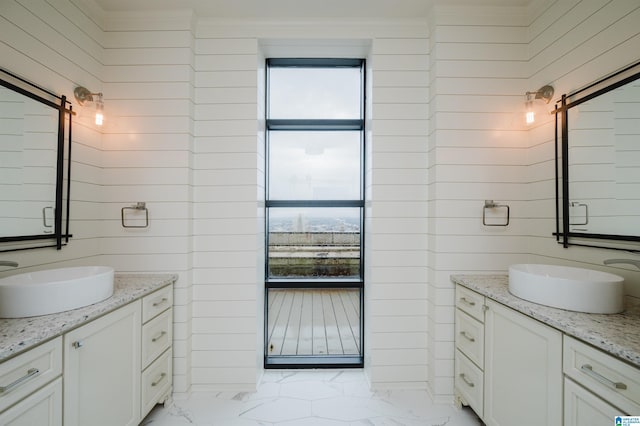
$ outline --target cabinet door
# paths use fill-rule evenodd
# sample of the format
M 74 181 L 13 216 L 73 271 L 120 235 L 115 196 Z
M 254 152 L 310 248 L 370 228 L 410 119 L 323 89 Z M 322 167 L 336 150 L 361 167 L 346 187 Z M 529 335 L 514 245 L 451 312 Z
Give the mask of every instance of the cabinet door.
M 0 425 L 7 426 L 62 426 L 62 379 L 58 378 L 53 382 L 36 392 L 32 394 L 9 409 L 0 414 Z
M 564 398 L 564 426 L 590 426 L 613 425 L 616 416 L 625 415 L 621 410 L 614 407 L 569 379 L 565 377 Z
M 140 417 L 140 350 L 141 306 L 140 301 L 136 301 L 71 332 L 65 335 L 64 360 L 64 412 L 65 426 L 114 426 L 137 425 Z
M 488 310 L 485 314 L 485 395 L 484 420 L 487 425 L 513 426 L 515 418 L 519 426 L 562 425 L 562 336 L 560 332 L 526 316 L 492 301 L 487 301 Z

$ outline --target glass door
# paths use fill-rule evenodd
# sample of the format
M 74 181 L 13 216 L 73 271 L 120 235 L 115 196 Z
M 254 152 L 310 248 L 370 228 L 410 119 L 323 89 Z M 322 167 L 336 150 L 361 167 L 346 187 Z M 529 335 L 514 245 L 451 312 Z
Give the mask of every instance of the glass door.
M 265 368 L 310 367 L 363 366 L 363 254 L 364 192 L 363 188 L 364 140 L 364 61 L 359 59 L 268 59 L 267 64 L 267 147 L 266 218 L 267 240 L 266 245 Z

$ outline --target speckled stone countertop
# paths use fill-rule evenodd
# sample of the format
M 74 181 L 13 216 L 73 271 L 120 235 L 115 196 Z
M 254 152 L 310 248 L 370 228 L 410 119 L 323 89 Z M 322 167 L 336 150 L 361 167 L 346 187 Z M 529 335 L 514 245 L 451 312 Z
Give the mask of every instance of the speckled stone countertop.
M 451 280 L 455 283 L 475 291 L 485 296 L 546 324 L 566 334 L 574 337 L 592 345 L 616 357 L 626 361 L 640 368 L 640 299 L 632 297 L 625 298 L 625 311 L 619 314 L 589 314 L 553 308 L 523 300 L 508 292 L 508 275 L 452 275 Z
M 114 282 L 114 292 L 113 296 L 103 301 L 85 307 L 59 313 L 26 318 L 6 319 L 0 319 L 0 363 L 37 345 L 65 333 L 101 316 L 138 299 L 176 281 L 178 275 L 170 274 L 116 274 Z

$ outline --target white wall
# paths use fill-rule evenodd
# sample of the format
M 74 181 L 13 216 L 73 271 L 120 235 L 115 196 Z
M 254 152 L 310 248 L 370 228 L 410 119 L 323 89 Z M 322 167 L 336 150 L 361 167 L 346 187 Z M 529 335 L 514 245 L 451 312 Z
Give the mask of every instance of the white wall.
M 112 15 L 105 19 L 103 44 L 105 121 L 103 128 L 101 223 L 100 235 L 101 261 L 121 272 L 168 272 L 180 274 L 174 289 L 174 391 L 179 394 L 188 392 L 191 385 L 192 305 L 193 209 L 193 182 L 195 178 L 192 164 L 194 116 L 194 51 L 193 20 L 190 11 L 169 13 Z M 145 202 L 149 212 L 149 227 L 140 229 L 122 227 L 120 210 L 137 202 Z M 127 224 L 142 225 L 136 218 L 136 212 L 127 211 Z
M 551 234 L 555 229 L 553 117 L 543 118 L 532 128 L 523 127 L 524 93 L 551 82 L 558 95 L 576 89 L 634 60 L 640 47 L 640 10 L 636 0 L 564 0 L 536 2 L 536 9 L 436 7 L 428 21 L 380 22 L 228 22 L 199 19 L 187 13 L 155 13 L 151 15 L 107 15 L 66 0 L 5 0 L 0 5 L 0 62 L 3 67 L 70 97 L 76 84 L 105 92 L 106 123 L 101 131 L 95 128 L 88 113 L 80 109 L 74 132 L 72 199 L 72 241 L 64 250 L 33 250 L 2 255 L 27 267 L 41 268 L 56 264 L 110 263 L 120 272 L 177 272 L 175 331 L 175 390 L 181 395 L 192 389 L 252 388 L 260 374 L 264 229 L 262 225 L 263 178 L 262 61 L 274 44 L 303 55 L 305 43 L 344 53 L 366 47 L 370 72 L 370 153 L 367 169 L 367 372 L 374 387 L 426 387 L 440 400 L 451 401 L 453 381 L 453 288 L 448 278 L 451 273 L 504 272 L 509 264 L 524 261 L 577 264 L 600 269 L 602 260 L 619 254 L 611 251 L 560 247 Z M 145 200 L 150 211 L 151 226 L 141 231 L 121 228 L 120 208 Z M 486 198 L 511 206 L 511 222 L 508 228 L 482 226 L 482 207 Z M 611 269 L 637 281 L 638 273 L 624 267 Z
M 261 339 L 262 301 L 258 289 L 263 282 L 263 233 L 260 221 L 259 202 L 264 199 L 264 152 L 259 135 L 259 81 L 258 40 L 250 35 L 230 34 L 214 25 L 200 24 L 196 34 L 195 87 L 194 200 L 194 236 L 193 375 L 193 390 L 235 388 L 252 389 L 261 368 Z
M 202 20 L 198 26 L 196 45 L 195 223 L 193 384 L 195 390 L 253 386 L 261 365 L 255 362 L 256 353 L 262 355 L 262 329 L 255 327 L 264 316 L 261 289 L 264 284 L 263 232 L 260 207 L 264 197 L 263 176 L 264 158 L 261 117 L 263 110 L 256 81 L 261 81 L 264 56 L 332 56 L 357 55 L 365 57 L 372 45 L 371 61 L 373 158 L 368 173 L 370 198 L 367 237 L 368 252 L 366 280 L 367 308 L 367 370 L 375 387 L 399 386 L 426 387 L 426 252 L 423 237 L 426 231 L 426 122 L 428 46 L 425 25 L 412 22 L 405 26 L 394 23 L 380 26 L 345 23 L 314 22 L 301 24 L 262 22 L 258 23 L 211 21 Z
M 99 244 L 102 192 L 100 181 L 102 162 L 100 133 L 92 121 L 73 99 L 73 91 L 76 86 L 83 85 L 97 91 L 102 89 L 102 44 L 103 33 L 96 20 L 90 19 L 92 11 L 78 7 L 73 1 L 62 0 L 52 3 L 44 1 L 3 0 L 0 4 L 0 66 L 57 94 L 67 96 L 78 113 L 73 120 L 71 203 L 71 231 L 73 235 L 72 243 L 60 251 L 50 248 L 20 251 L 0 254 L 0 259 L 20 262 L 19 270 L 1 268 L 0 277 L 31 269 L 41 269 L 53 266 L 64 266 L 94 264 L 99 262 L 100 248 Z
M 528 28 L 527 42 L 529 47 L 528 74 L 528 90 L 535 90 L 542 85 L 551 83 L 555 88 L 557 100 L 563 93 L 570 93 L 638 60 L 640 49 L 640 5 L 636 0 L 598 1 L 561 0 L 556 2 L 551 2 L 534 16 Z M 609 258 L 627 258 L 640 259 L 638 255 L 617 251 L 576 247 L 562 248 L 551 234 L 555 229 L 554 142 L 552 117 L 547 123 L 531 131 L 527 165 L 530 220 L 528 241 L 531 262 L 568 264 L 616 273 L 626 278 L 628 293 L 640 297 L 640 273 L 631 266 L 604 267 L 602 261 Z
M 524 171 L 527 142 L 527 133 L 524 123 L 523 95 L 526 90 L 526 15 L 522 9 L 436 7 L 431 15 L 431 74 L 430 123 L 428 149 L 429 181 L 428 247 L 429 253 L 428 292 L 429 332 L 429 388 L 434 396 L 449 402 L 453 392 L 454 319 L 454 288 L 448 276 L 455 273 L 503 273 L 509 265 L 526 259 L 526 217 L 527 183 Z M 494 200 L 498 203 L 510 206 L 510 223 L 508 227 L 486 227 L 482 222 L 484 200 Z M 506 219 L 505 208 L 496 212 L 496 222 Z
M 114 266 L 117 272 L 170 272 L 181 274 L 175 290 L 174 344 L 174 390 L 185 393 L 190 388 L 191 332 L 191 258 L 192 244 L 191 167 L 193 107 L 193 40 L 190 14 L 159 14 L 153 20 L 146 16 L 112 16 L 107 20 L 101 11 L 64 0 L 54 2 L 10 0 L 0 4 L 1 33 L 0 46 L 1 65 L 8 70 L 69 98 L 78 114 L 74 119 L 72 152 L 71 213 L 72 242 L 61 250 L 39 249 L 2 254 L 2 259 L 17 260 L 23 269 L 38 269 L 80 264 L 104 264 Z M 95 126 L 91 108 L 79 107 L 73 98 L 73 89 L 81 84 L 94 92 L 104 92 L 106 121 L 102 129 Z M 150 228 L 133 230 L 122 228 L 119 209 L 146 200 L 150 218 Z M 2 275 L 14 274 L 15 270 L 3 271 Z
M 561 0 L 554 2 L 534 2 L 530 9 L 451 7 L 437 7 L 431 15 L 431 114 L 429 142 L 429 386 L 433 394 L 448 400 L 452 390 L 453 324 L 453 296 L 449 277 L 450 273 L 493 272 L 504 273 L 509 264 L 524 261 L 571 264 L 603 269 L 602 258 L 634 256 L 610 251 L 578 248 L 562 249 L 551 234 L 555 231 L 554 123 L 552 115 L 539 114 L 535 125 L 529 128 L 523 126 L 524 93 L 548 84 L 555 85 L 556 96 L 579 88 L 633 61 L 640 46 L 638 27 L 639 5 L 633 1 L 595 1 Z M 488 228 L 481 225 L 482 205 L 486 198 L 511 206 L 511 222 L 507 228 Z M 638 282 L 638 273 L 629 268 L 612 270 Z M 637 294 L 639 290 L 630 287 L 629 292 Z
M 429 41 L 426 24 L 404 34 L 397 30 L 390 34 L 376 35 L 372 42 L 371 65 L 372 103 L 371 118 L 371 167 L 368 177 L 370 187 L 368 195 L 370 219 L 365 242 L 371 254 L 365 259 L 367 267 L 365 278 L 366 310 L 367 367 L 373 387 L 385 388 L 394 386 L 424 388 L 427 380 L 427 201 L 427 144 L 429 84 Z

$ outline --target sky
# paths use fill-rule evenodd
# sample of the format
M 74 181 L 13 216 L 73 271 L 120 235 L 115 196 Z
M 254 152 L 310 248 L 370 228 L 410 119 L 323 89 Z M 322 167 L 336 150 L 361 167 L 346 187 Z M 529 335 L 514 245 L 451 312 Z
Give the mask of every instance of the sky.
M 361 157 L 360 133 L 356 131 L 343 132 L 325 131 L 308 132 L 288 131 L 271 131 L 269 138 L 270 151 L 269 156 L 269 198 L 281 200 L 360 199 L 361 193 L 360 161 Z M 270 69 L 269 80 L 269 119 L 359 119 L 361 115 L 361 95 L 360 68 L 291 68 L 275 67 Z

